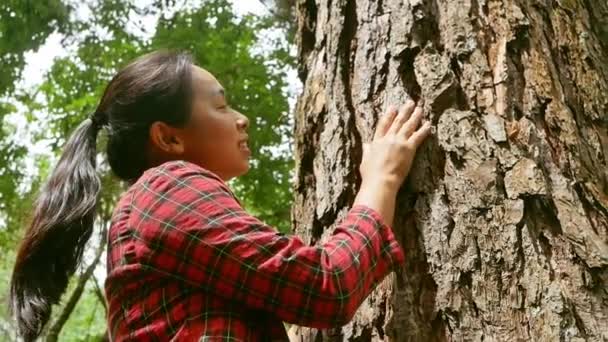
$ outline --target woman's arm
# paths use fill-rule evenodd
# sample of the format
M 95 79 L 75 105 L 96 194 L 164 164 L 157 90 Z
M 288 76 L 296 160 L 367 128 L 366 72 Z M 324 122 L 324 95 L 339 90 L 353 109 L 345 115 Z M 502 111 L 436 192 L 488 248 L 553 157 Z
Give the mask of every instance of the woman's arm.
M 244 211 L 226 186 L 220 179 L 193 165 L 185 164 L 177 170 L 157 169 L 161 176 L 151 178 L 148 188 L 136 197 L 136 202 L 162 204 L 150 210 L 138 210 L 136 204 L 132 213 L 143 221 L 137 232 L 149 249 L 143 263 L 146 268 L 180 280 L 225 300 L 241 302 L 245 307 L 271 312 L 284 321 L 301 325 L 325 328 L 343 325 L 350 320 L 361 303 L 371 291 L 396 265 L 403 262 L 404 256 L 391 230 L 376 211 L 364 205 L 355 205 L 326 242 L 318 246 L 308 246 L 299 237 L 283 235 Z

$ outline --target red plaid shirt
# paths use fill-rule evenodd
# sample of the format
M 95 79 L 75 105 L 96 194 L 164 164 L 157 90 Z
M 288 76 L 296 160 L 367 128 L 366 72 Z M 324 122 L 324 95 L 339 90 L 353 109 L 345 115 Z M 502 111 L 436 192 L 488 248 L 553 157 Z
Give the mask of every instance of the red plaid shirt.
M 354 206 L 326 243 L 318 246 L 308 246 L 298 237 L 284 235 L 245 212 L 225 183 L 214 174 L 196 165 L 181 161 L 174 161 L 149 170 L 123 195 L 115 210 L 109 235 L 108 272 L 105 288 L 109 306 L 109 328 L 112 341 L 214 341 L 218 340 L 249 341 L 288 340 L 282 321 L 319 328 L 335 327 L 347 323 L 376 284 L 386 276 L 396 264 L 403 262 L 403 253 L 390 229 L 373 210 L 363 206 Z

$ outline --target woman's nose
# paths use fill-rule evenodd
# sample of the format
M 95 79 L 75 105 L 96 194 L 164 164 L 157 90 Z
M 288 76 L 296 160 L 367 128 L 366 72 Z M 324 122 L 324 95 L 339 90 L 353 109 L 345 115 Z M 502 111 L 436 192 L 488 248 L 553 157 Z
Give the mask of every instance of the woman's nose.
M 237 112 L 238 117 L 239 116 L 237 120 L 237 124 L 239 128 L 244 130 L 248 128 L 249 126 L 249 119 L 244 115 L 239 112 Z

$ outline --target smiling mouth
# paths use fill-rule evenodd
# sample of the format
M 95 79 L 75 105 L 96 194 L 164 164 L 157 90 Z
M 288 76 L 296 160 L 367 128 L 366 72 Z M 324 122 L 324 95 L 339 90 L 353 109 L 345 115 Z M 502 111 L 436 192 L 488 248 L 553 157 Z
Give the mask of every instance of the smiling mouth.
M 250 152 L 250 150 L 248 146 L 247 140 L 245 140 L 240 142 L 239 142 L 238 146 L 240 147 L 238 148 L 246 152 Z

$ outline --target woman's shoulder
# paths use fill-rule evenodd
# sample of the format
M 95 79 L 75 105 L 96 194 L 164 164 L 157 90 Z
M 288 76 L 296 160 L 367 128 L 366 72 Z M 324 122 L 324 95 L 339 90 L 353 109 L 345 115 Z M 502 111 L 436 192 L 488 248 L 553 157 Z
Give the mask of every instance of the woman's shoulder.
M 182 160 L 172 160 L 151 168 L 145 171 L 142 177 L 149 176 L 168 176 L 179 177 L 196 175 L 197 174 L 206 177 L 214 178 L 221 181 L 222 180 L 219 176 L 203 167 L 194 163 L 188 161 Z
M 133 203 L 138 202 L 151 196 L 158 197 L 171 196 L 176 193 L 191 192 L 199 192 L 207 190 L 220 188 L 231 193 L 226 183 L 216 174 L 196 164 L 182 160 L 173 160 L 162 164 L 158 166 L 150 168 L 143 173 L 135 183 L 131 184 L 129 188 L 122 194 L 117 207 L 128 207 L 133 205 Z
M 181 160 L 174 160 L 146 170 L 142 176 L 123 193 L 116 210 L 135 208 L 151 210 L 156 206 L 165 205 L 169 202 L 174 203 L 184 203 L 195 200 L 210 193 L 216 194 L 221 193 L 234 197 L 233 193 L 222 179 L 214 173 L 196 164 Z
M 172 160 L 164 163 L 158 166 L 146 170 L 137 182 L 137 183 L 144 182 L 148 183 L 153 180 L 175 180 L 179 181 L 194 177 L 198 177 L 207 178 L 211 180 L 218 181 L 223 184 L 224 182 L 220 177 L 211 171 L 197 164 L 183 160 Z

